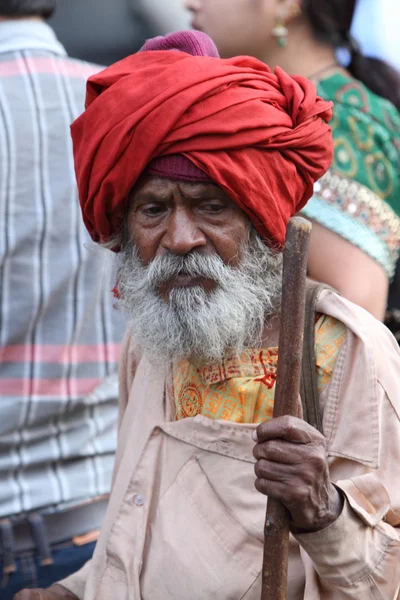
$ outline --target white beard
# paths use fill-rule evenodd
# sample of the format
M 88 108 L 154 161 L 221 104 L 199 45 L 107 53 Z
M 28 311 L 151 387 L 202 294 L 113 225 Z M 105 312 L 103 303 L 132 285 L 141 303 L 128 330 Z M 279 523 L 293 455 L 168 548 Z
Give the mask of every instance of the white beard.
M 130 319 L 130 326 L 135 342 L 151 361 L 161 366 L 183 358 L 196 358 L 208 362 L 222 359 L 227 352 L 240 354 L 245 348 L 260 346 L 266 319 L 279 310 L 282 272 L 282 255 L 267 248 L 258 235 L 252 231 L 248 244 L 243 250 L 240 263 L 236 269 L 226 265 L 218 255 L 206 255 L 196 252 L 183 256 L 168 254 L 155 258 L 146 268 L 142 263 L 135 248 L 130 243 L 124 250 L 121 257 L 122 261 L 118 273 L 118 287 L 123 306 L 127 309 Z M 167 301 L 159 294 L 159 287 L 183 272 L 193 277 L 201 277 L 213 280 L 217 287 L 208 293 L 200 286 L 172 288 Z

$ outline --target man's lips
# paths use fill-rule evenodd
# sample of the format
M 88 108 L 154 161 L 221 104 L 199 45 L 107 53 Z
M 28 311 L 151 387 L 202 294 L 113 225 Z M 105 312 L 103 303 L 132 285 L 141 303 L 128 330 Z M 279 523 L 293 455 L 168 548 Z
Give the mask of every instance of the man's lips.
M 203 277 L 199 276 L 193 276 L 186 274 L 179 274 L 171 280 L 168 284 L 169 287 L 180 287 L 203 286 L 208 280 Z
M 198 286 L 202 287 L 206 291 L 211 291 L 215 289 L 216 285 L 216 281 L 200 276 L 194 276 L 182 273 L 181 273 L 160 286 L 160 292 L 162 295 L 167 294 L 167 296 L 172 289 L 186 288 Z

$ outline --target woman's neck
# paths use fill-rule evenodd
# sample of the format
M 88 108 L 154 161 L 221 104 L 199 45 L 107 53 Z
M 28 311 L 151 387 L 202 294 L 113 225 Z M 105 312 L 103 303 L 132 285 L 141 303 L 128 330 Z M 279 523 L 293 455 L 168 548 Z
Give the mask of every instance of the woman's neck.
M 313 80 L 315 76 L 318 82 L 319 74 L 325 76 L 325 71 L 331 70 L 338 67 L 333 47 L 318 40 L 314 36 L 308 23 L 304 19 L 298 22 L 289 26 L 289 31 L 288 44 L 283 47 L 279 47 L 274 40 L 270 47 L 259 58 L 268 65 L 272 70 L 277 65 L 290 74 L 301 75 Z

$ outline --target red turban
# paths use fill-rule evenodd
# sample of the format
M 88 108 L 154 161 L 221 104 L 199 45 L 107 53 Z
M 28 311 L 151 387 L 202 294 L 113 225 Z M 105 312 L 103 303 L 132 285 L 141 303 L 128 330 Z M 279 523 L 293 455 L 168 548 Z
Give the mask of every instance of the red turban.
M 86 110 L 72 125 L 76 173 L 84 222 L 94 241 L 107 242 L 119 229 L 122 215 L 126 209 L 130 191 L 153 158 L 161 156 L 183 154 L 221 187 L 248 216 L 258 231 L 270 244 L 283 246 L 288 219 L 301 209 L 313 193 L 313 185 L 328 169 L 332 156 L 331 130 L 327 124 L 331 116 L 331 104 L 317 97 L 314 85 L 303 77 L 291 77 L 279 68 L 273 74 L 268 67 L 254 58 L 241 57 L 225 60 L 217 58 L 191 55 L 181 52 L 163 50 L 138 52 L 88 79 Z

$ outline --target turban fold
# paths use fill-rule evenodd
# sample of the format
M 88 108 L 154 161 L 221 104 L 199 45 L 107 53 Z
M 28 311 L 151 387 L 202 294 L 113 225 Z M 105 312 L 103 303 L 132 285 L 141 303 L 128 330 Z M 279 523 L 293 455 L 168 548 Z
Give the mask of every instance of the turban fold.
M 238 57 L 230 59 L 190 55 L 184 52 L 167 50 L 138 52 L 91 77 L 87 86 L 86 110 L 72 125 L 75 165 L 83 218 L 90 235 L 95 241 L 106 242 L 119 231 L 122 216 L 127 208 L 130 191 L 151 161 L 158 157 L 182 154 L 224 190 L 248 216 L 258 231 L 270 245 L 283 246 L 288 219 L 303 207 L 313 192 L 313 185 L 328 169 L 332 156 L 331 132 L 328 124 L 332 105 L 317 97 L 314 85 L 302 77 L 291 77 L 278 67 L 273 74 L 266 65 L 251 57 Z

